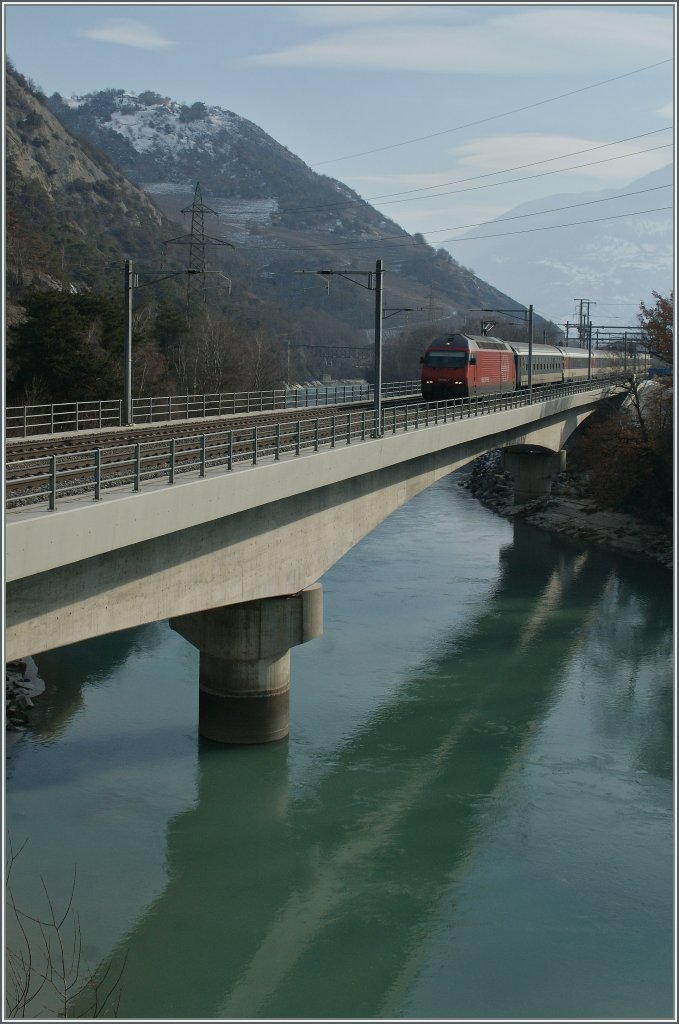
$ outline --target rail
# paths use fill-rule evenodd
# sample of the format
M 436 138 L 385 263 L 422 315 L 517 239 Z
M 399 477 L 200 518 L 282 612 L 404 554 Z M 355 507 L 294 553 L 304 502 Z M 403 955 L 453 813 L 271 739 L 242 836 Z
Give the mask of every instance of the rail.
M 252 412 L 346 404 L 373 400 L 374 388 L 365 383 L 314 387 L 292 388 L 255 392 L 220 393 L 214 394 L 134 398 L 132 402 L 132 424 L 141 424 L 233 415 Z M 101 400 L 25 406 L 8 406 L 5 415 L 6 438 L 10 439 L 122 426 L 122 400 Z M 420 392 L 420 381 L 383 383 L 381 393 L 383 398 L 403 397 Z
M 369 440 L 376 436 L 374 410 L 352 410 L 311 419 L 227 429 L 213 433 L 191 434 L 162 442 L 154 441 L 91 449 L 85 452 L 60 453 L 9 462 L 6 467 L 5 482 L 6 510 L 45 504 L 53 511 L 61 497 L 101 499 L 103 490 L 126 487 L 137 493 L 147 481 L 174 483 L 177 476 L 192 473 L 202 477 L 215 470 L 231 471 L 238 465 L 257 465 L 266 460 L 277 461 L 282 457 Z M 513 394 L 398 405 L 382 409 L 380 435 L 385 436 L 434 426 L 530 404 L 527 391 Z M 614 382 L 597 380 L 533 389 L 533 402 L 586 392 Z

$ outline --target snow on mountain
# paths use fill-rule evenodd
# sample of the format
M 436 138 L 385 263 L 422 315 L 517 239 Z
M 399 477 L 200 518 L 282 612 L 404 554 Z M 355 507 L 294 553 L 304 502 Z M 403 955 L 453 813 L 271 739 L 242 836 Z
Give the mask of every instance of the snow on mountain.
M 178 218 L 183 207 L 190 203 L 195 187 L 195 165 L 197 160 L 205 164 L 217 163 L 227 182 L 237 176 L 238 154 L 237 147 L 247 142 L 248 128 L 257 136 L 258 129 L 230 111 L 200 103 L 188 107 L 174 100 L 149 93 L 139 96 L 128 91 L 118 90 L 84 97 L 72 96 L 62 103 L 76 119 L 81 130 L 86 126 L 90 137 L 95 134 L 100 145 L 108 140 L 107 151 L 121 142 L 127 147 L 122 166 L 164 210 Z M 252 244 L 254 225 L 267 226 L 278 209 L 277 198 L 241 198 L 219 195 L 210 197 L 209 205 L 220 218 L 228 222 L 230 239 L 236 244 Z M 150 181 L 147 177 L 160 169 L 164 173 L 162 179 Z M 262 143 L 267 138 L 263 133 L 258 141 Z M 221 192 L 229 190 L 222 182 Z M 215 182 L 207 175 L 213 187 Z
M 180 152 L 200 146 L 210 152 L 215 153 L 215 137 L 221 132 L 227 133 L 229 145 L 233 145 L 238 137 L 238 124 L 235 115 L 215 107 L 206 109 L 201 119 L 190 122 L 183 121 L 181 104 L 171 101 L 166 104 L 147 106 L 129 103 L 132 98 L 126 95 L 128 102 L 111 113 L 110 120 L 103 126 L 108 130 L 116 132 L 129 141 L 139 153 L 158 151 L 175 157 Z
M 229 228 L 239 233 L 238 241 L 258 246 L 257 229 L 272 224 L 272 217 L 279 213 L 288 227 L 305 228 L 323 223 L 328 231 L 328 214 L 323 212 L 341 199 L 357 207 L 357 217 L 376 234 L 379 216 L 344 184 L 313 172 L 306 164 L 252 122 L 228 110 L 198 102 L 189 106 L 149 91 L 138 95 L 118 88 L 79 97 L 62 98 L 58 93 L 48 99 L 48 106 L 68 129 L 103 150 L 130 180 L 143 187 L 170 217 L 177 218 L 182 208 L 189 205 L 198 181 L 213 210 L 229 220 Z M 303 213 L 286 218 L 285 211 L 302 207 Z M 345 225 L 356 214 L 347 213 L 343 218 Z M 393 232 L 403 236 L 403 230 L 392 224 Z
M 254 124 L 227 110 L 198 102 L 189 106 L 151 92 L 138 94 L 112 89 L 82 97 L 71 97 L 66 100 L 56 93 L 48 101 L 49 107 L 70 130 L 94 143 L 116 161 L 127 176 L 138 184 L 157 182 L 180 184 L 193 188 L 197 179 L 214 195 L 239 195 L 243 198 L 271 198 L 271 178 L 279 172 L 281 164 L 295 162 L 301 168 L 306 166 Z M 247 167 L 246 192 L 243 196 L 243 166 Z

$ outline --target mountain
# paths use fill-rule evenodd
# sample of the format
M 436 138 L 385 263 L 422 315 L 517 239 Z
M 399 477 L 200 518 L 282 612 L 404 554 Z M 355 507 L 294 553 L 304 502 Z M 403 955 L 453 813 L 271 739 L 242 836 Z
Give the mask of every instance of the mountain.
M 79 295 L 91 290 L 123 296 L 123 261 L 133 259 L 135 269 L 152 277 L 182 273 L 187 264 L 187 251 L 165 246 L 167 240 L 181 235 L 186 226 L 169 218 L 147 192 L 131 182 L 103 151 L 70 133 L 49 110 L 43 97 L 30 88 L 20 72 L 7 68 L 5 98 L 6 178 L 6 287 L 8 322 L 21 317 L 21 302 L 28 289 L 62 290 Z M 234 316 L 256 327 L 262 319 L 274 322 L 277 314 L 237 279 L 229 307 Z M 185 294 L 185 277 L 181 282 L 169 280 L 141 294 L 177 301 Z
M 228 110 L 198 102 L 188 106 L 150 91 L 135 95 L 119 88 L 67 99 L 56 93 L 47 101 L 50 109 L 70 132 L 102 150 L 128 178 L 142 188 L 167 215 L 177 219 L 192 206 L 197 181 L 205 204 L 213 213 L 205 217 L 205 234 L 229 240 L 247 270 L 247 286 L 291 314 L 310 306 L 358 330 L 372 332 L 373 299 L 355 287 L 307 276 L 320 269 L 373 271 L 379 258 L 385 267 L 385 306 L 415 309 L 408 319 L 410 323 L 445 322 L 447 326 L 473 308 L 517 303 L 456 262 L 446 250 L 433 250 L 421 236 L 412 236 L 364 201 L 342 182 L 316 173 L 253 123 Z M 212 266 L 228 273 L 234 257 L 225 248 L 209 247 L 205 251 Z M 392 326 L 397 328 L 406 319 L 402 314 Z
M 48 100 L 8 64 L 6 75 L 6 243 L 7 393 L 12 402 L 72 400 L 74 376 L 64 369 L 78 358 L 82 367 L 91 356 L 107 370 L 106 385 L 92 381 L 93 397 L 107 397 L 117 379 L 115 340 L 92 320 L 97 295 L 106 298 L 98 323 L 113 323 L 115 305 L 123 308 L 123 262 L 131 259 L 145 292 L 134 292 L 134 381 L 137 394 L 249 390 L 279 386 L 281 381 L 371 376 L 375 294 L 367 285 L 379 259 L 384 264 L 384 379 L 411 379 L 418 374 L 419 356 L 430 338 L 465 321 L 469 310 L 520 304 L 456 262 L 446 250 L 436 250 L 386 218 L 339 181 L 318 174 L 255 125 L 233 113 L 198 103 L 190 107 L 148 92 L 137 97 L 118 89 L 66 101 L 56 94 Z M 48 330 L 60 347 L 48 375 L 42 355 Z M 186 277 L 202 256 L 209 274 Z M 70 324 L 72 342 L 57 324 Z M 316 271 L 332 269 L 333 275 L 318 277 Z
M 133 184 L 102 154 L 74 139 L 18 75 L 9 70 L 6 77 L 5 106 L 6 170 L 6 284 L 9 303 L 20 298 L 25 288 L 32 285 L 77 291 L 100 286 L 107 267 L 130 252 L 142 259 L 154 259 L 162 238 L 175 228 L 145 192 Z
M 668 295 L 673 283 L 674 248 L 672 211 L 667 209 L 619 219 L 618 215 L 672 205 L 672 187 L 674 170 L 671 164 L 618 189 L 554 195 L 517 206 L 480 229 L 473 229 L 464 234 L 458 249 L 478 272 L 509 293 L 530 296 L 541 314 L 559 323 L 577 321 L 576 304 L 581 297 L 593 301 L 590 313 L 593 324 L 635 323 L 640 301 L 653 305 L 652 291 Z M 531 230 L 547 225 L 572 223 L 578 221 L 596 221 L 550 231 Z M 481 234 L 493 236 L 492 243 L 476 240 Z M 612 320 L 613 315 L 628 319 Z

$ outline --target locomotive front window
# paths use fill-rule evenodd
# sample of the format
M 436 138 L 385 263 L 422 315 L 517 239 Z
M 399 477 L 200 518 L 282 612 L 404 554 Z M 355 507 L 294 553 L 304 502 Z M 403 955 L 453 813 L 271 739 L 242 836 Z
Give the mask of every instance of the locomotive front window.
M 467 351 L 431 351 L 426 353 L 424 363 L 427 366 L 434 368 L 458 368 L 462 367 L 466 364 L 467 356 Z

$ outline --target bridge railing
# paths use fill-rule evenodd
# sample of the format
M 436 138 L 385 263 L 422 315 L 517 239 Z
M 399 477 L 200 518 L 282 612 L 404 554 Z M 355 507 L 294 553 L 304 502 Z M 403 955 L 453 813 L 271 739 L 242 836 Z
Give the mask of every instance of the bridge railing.
M 209 433 L 194 433 L 162 441 L 152 440 L 41 456 L 7 463 L 5 475 L 6 509 L 11 510 L 24 506 L 47 505 L 48 510 L 55 510 L 59 498 L 101 498 L 104 490 L 128 488 L 137 493 L 148 482 L 173 484 L 179 475 L 193 474 L 200 477 L 219 470 L 229 472 L 236 468 L 319 450 L 434 426 L 531 404 L 527 391 L 506 395 L 412 403 L 381 408 L 380 430 L 376 430 L 374 409 L 349 410 L 309 419 L 231 428 Z M 533 403 L 600 388 L 604 382 L 583 382 L 557 387 L 534 388 Z
M 132 424 L 142 424 L 234 415 L 243 413 L 346 404 L 373 400 L 374 388 L 365 383 L 355 383 L 250 392 L 136 398 L 132 400 Z M 6 438 L 11 439 L 122 426 L 122 402 L 118 400 L 104 400 L 7 407 L 5 415 Z M 384 383 L 380 394 L 386 399 L 419 393 L 420 381 Z
M 54 434 L 59 432 L 78 431 L 119 426 L 121 422 L 122 410 L 122 402 L 118 400 L 71 402 L 6 408 L 5 417 L 6 437 L 12 438 Z

